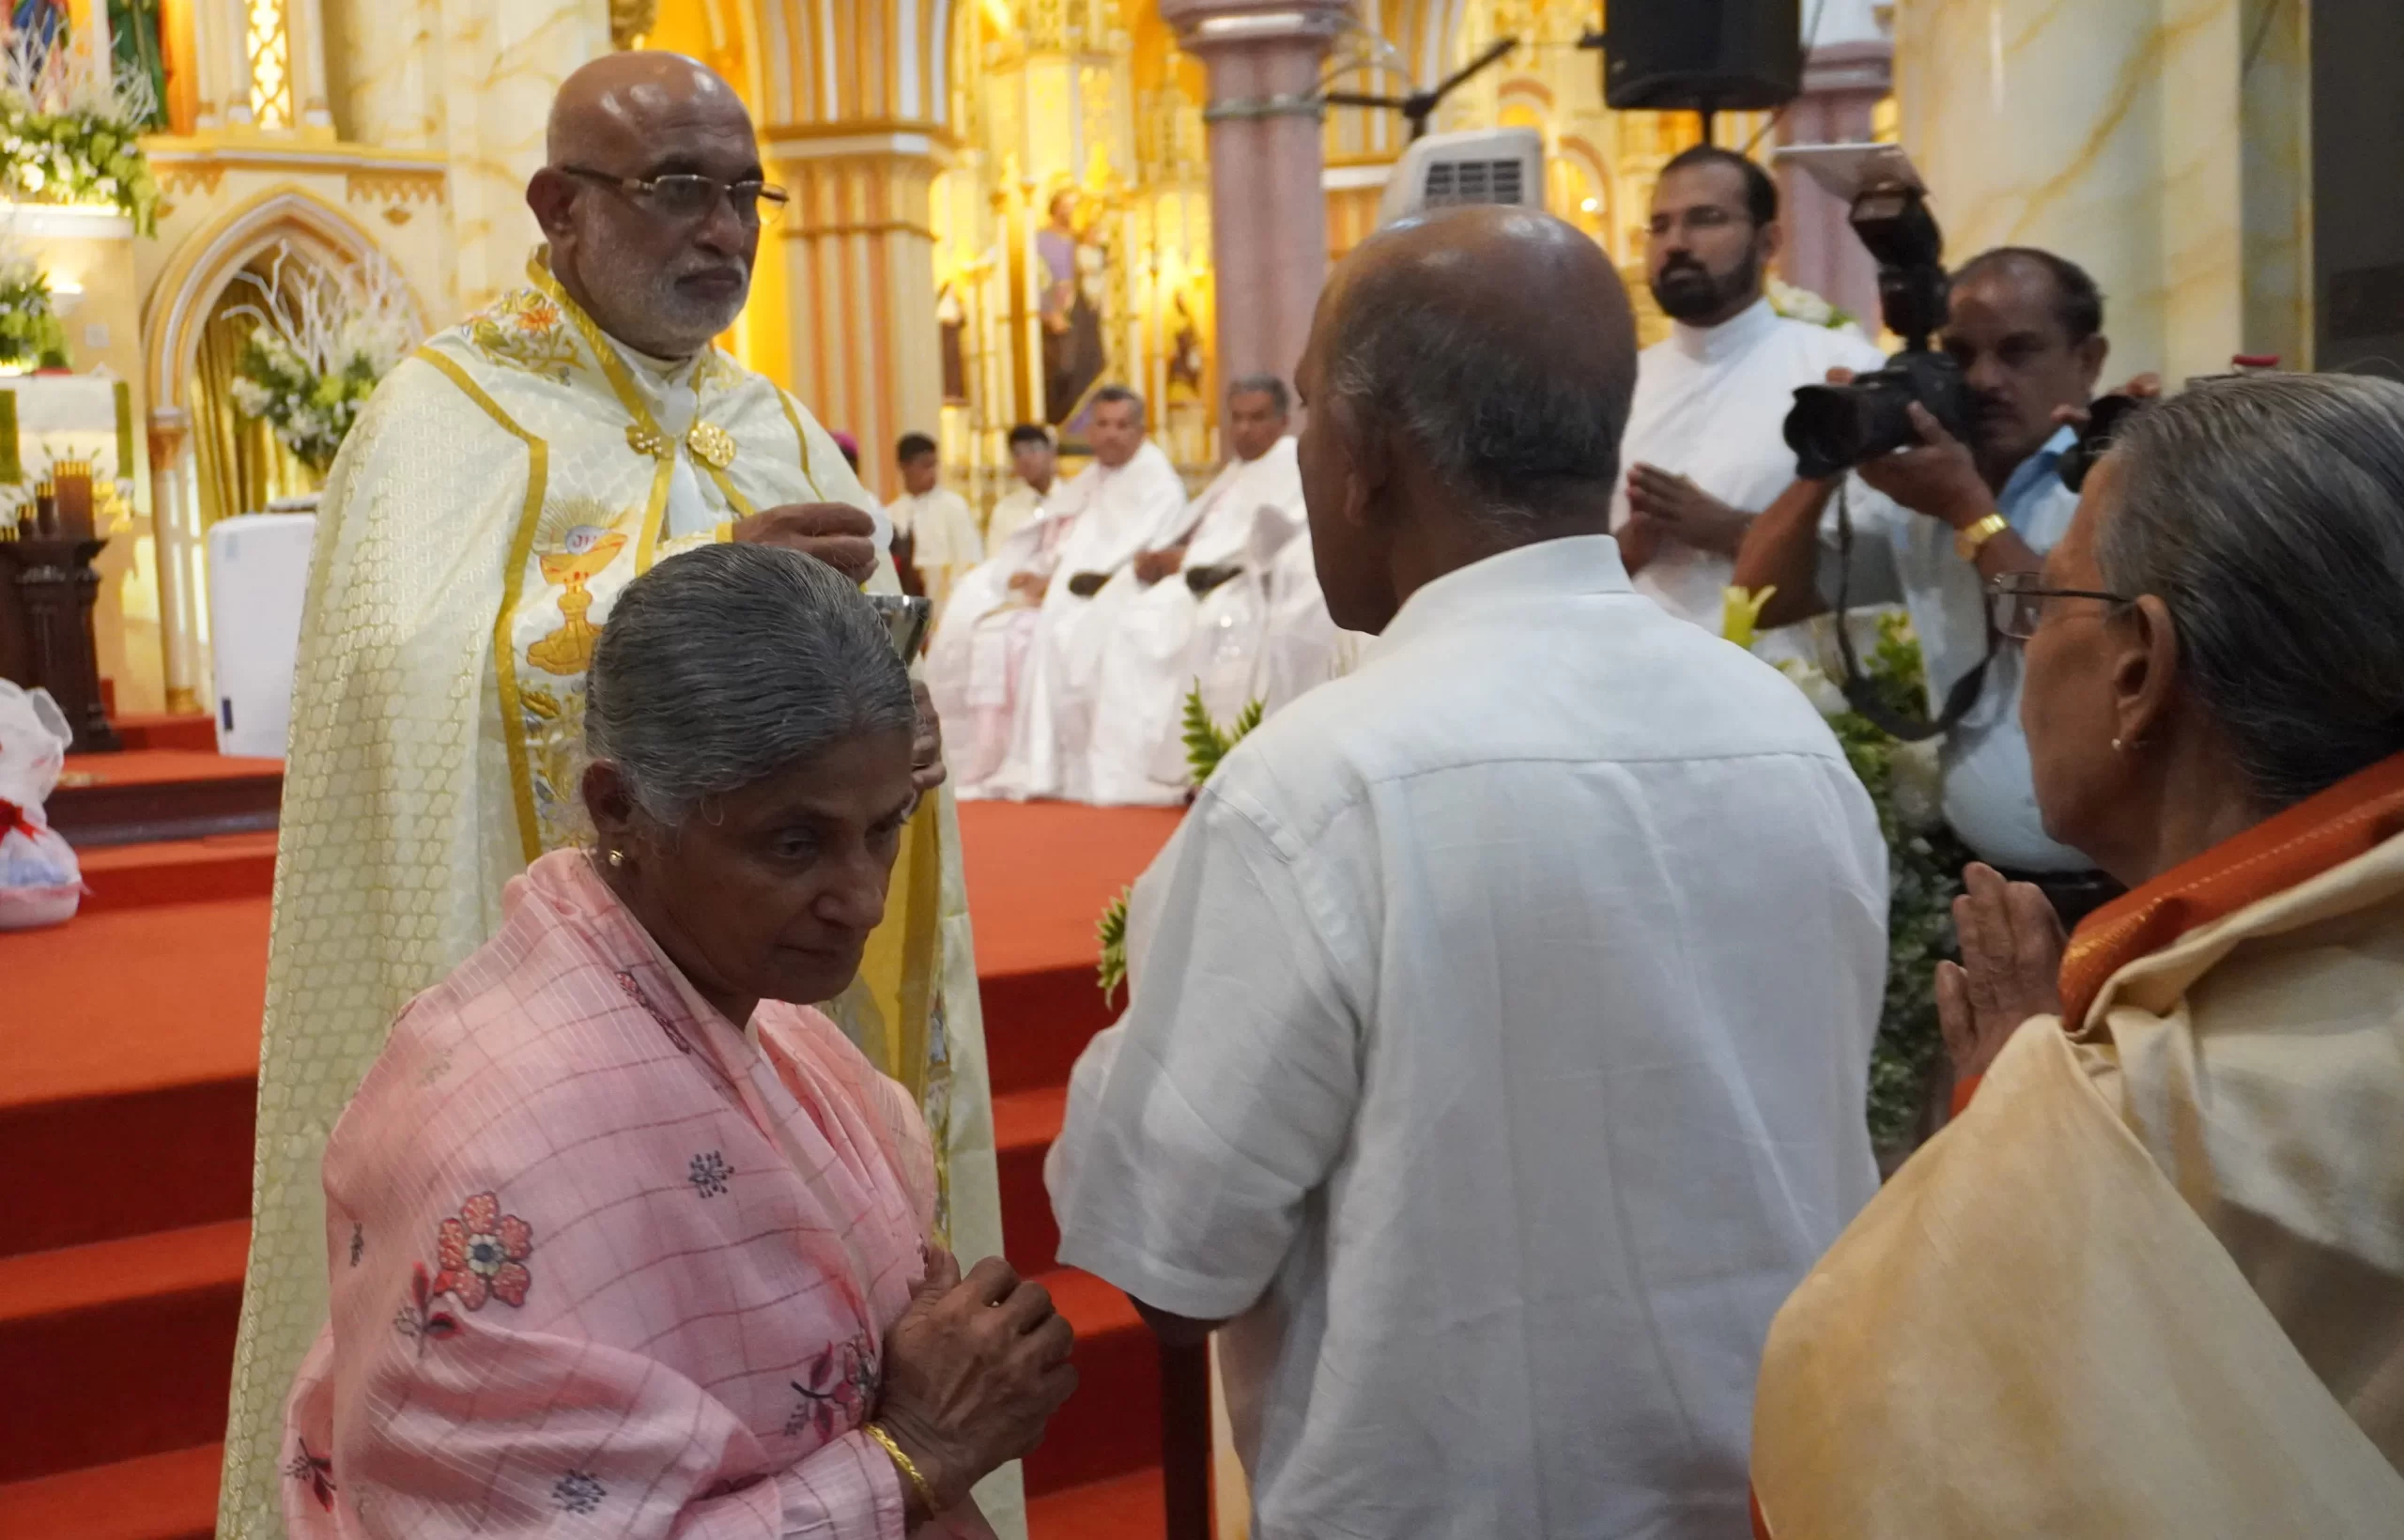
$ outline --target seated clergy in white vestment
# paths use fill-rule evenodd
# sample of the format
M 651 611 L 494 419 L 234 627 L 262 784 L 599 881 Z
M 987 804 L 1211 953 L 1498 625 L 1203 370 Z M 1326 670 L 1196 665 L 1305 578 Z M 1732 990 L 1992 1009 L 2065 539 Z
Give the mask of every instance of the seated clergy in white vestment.
M 1131 1008 L 1080 1059 L 1047 1176 L 1061 1230 L 1059 1259 L 1125 1288 L 1167 1341 L 1217 1332 L 1235 1443 L 1251 1481 L 1253 1534 L 1422 1540 L 1722 1540 L 1747 1532 L 1749 1426 L 1756 1367 L 1772 1315 L 1876 1186 L 1864 1119 L 1867 1062 L 1884 987 L 1888 867 L 1872 804 L 1818 713 L 1779 672 L 1634 594 L 1608 523 L 1636 355 L 1627 300 L 1605 254 L 1576 229 L 1533 210 L 1451 208 L 1370 237 L 1332 275 L 1297 379 L 1310 414 L 1300 454 L 1318 563 L 1333 622 L 1379 637 L 1357 670 L 1304 694 L 1240 744 L 1214 773 L 1130 902 Z
M 1009 751 L 998 770 L 962 788 L 961 795 L 1088 800 L 1086 759 L 1101 649 L 1090 639 L 1104 637 L 1116 606 L 1097 607 L 1096 598 L 1138 555 L 1172 538 L 1186 509 L 1186 489 L 1167 455 L 1147 439 L 1144 400 L 1124 387 L 1110 386 L 1095 393 L 1086 429 L 1095 460 L 1052 500 L 1073 511 L 1077 521 L 1061 547 L 1056 573 L 1043 591 L 1015 688 Z
M 1182 702 L 1201 679 L 1194 665 L 1205 664 L 1216 679 L 1240 671 L 1247 694 L 1262 628 L 1217 626 L 1210 657 L 1191 657 L 1206 608 L 1214 622 L 1231 614 L 1223 590 L 1274 554 L 1303 522 L 1302 500 L 1286 384 L 1272 375 L 1241 378 L 1228 389 L 1225 428 L 1232 457 L 1186 512 L 1181 526 L 1163 546 L 1141 552 L 1095 596 L 1093 617 L 1081 629 L 1085 645 L 1095 650 L 1096 690 L 1086 756 L 1086 800 L 1104 805 L 1175 805 L 1191 790 L 1182 750 Z M 1240 699 L 1217 708 L 1230 717 L 1246 704 Z
M 1765 268 L 1779 245 L 1778 187 L 1758 163 L 1730 150 L 1697 146 L 1670 161 L 1655 189 L 1647 255 L 1651 293 L 1674 324 L 1672 336 L 1642 351 L 1622 458 L 1626 479 L 1615 500 L 1613 522 L 1637 589 L 1674 614 L 1719 632 L 1734 556 L 1752 519 L 1795 479 L 1795 458 L 1781 432 L 1797 386 L 1822 383 L 1828 369 L 1875 370 L 1884 356 L 1850 326 L 1833 329 L 1779 316 L 1764 297 Z
M 1016 485 L 996 500 L 987 518 L 983 531 L 985 549 L 994 551 L 1013 533 L 1034 518 L 1053 488 L 1056 472 L 1056 449 L 1049 430 L 1038 424 L 1021 424 L 1011 429 L 1008 440 Z
M 993 555 L 956 584 L 951 602 L 932 631 L 926 672 L 931 696 L 945 728 L 945 758 L 953 783 L 964 796 L 995 774 L 1009 750 L 1025 661 L 1046 593 L 1078 515 L 1064 496 L 1038 502 L 1030 518 L 993 547 Z
M 914 571 L 922 591 L 939 617 L 956 582 L 984 560 L 983 539 L 974 512 L 959 494 L 940 485 L 940 462 L 937 442 L 925 433 L 912 432 L 902 436 L 895 452 L 905 492 L 886 509 L 896 533 L 896 559 Z

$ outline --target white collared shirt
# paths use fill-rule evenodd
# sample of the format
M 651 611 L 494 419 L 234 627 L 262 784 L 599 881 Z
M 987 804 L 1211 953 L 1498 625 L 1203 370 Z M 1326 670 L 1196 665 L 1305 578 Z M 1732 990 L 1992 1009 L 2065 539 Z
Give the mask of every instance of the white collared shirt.
M 1759 515 L 1795 479 L 1795 457 L 1782 435 L 1796 386 L 1822 383 L 1828 369 L 1875 370 L 1885 362 L 1877 348 L 1850 328 L 1834 330 L 1780 316 L 1764 299 L 1718 326 L 1703 329 L 1676 323 L 1671 335 L 1640 354 L 1636 389 L 1621 452 L 1622 485 L 1614 491 L 1613 528 L 1625 525 L 1629 514 L 1626 474 L 1641 463 L 1689 478 L 1705 493 L 1748 514 Z M 1734 562 L 1726 557 L 1668 540 L 1635 579 L 1635 588 L 1672 612 L 1718 633 Z
M 1944 814 L 1949 824 L 1980 859 L 2017 872 L 2082 871 L 2092 869 L 2092 859 L 2048 838 L 2035 798 L 2029 750 L 2020 718 L 2023 661 L 2016 643 L 1998 644 L 1977 702 L 1941 745 Z M 1866 488 L 1856 477 L 1848 487 L 1857 537 L 1881 537 L 1922 650 L 1932 714 L 1941 709 L 1947 691 L 1987 654 L 1986 584 L 1974 564 L 1957 555 L 1953 530 L 1941 520 L 1906 510 Z M 2059 481 L 2060 459 L 2076 439 L 2066 426 L 2020 465 L 1998 495 L 1996 506 L 2021 539 L 2042 557 L 2066 534 L 2079 498 Z M 1824 531 L 1835 527 L 1832 511 L 1824 518 Z M 1824 577 L 1823 589 L 1833 603 L 1832 586 Z
M 1414 593 L 1358 670 L 1294 701 L 1225 760 L 1138 891 L 1147 910 L 1133 1007 L 1081 1061 L 1051 1175 L 1062 1257 L 1172 1313 L 1231 1322 L 1218 1339 L 1261 1537 L 1726 1537 L 1746 1526 L 1748 1431 L 1755 1366 L 1772 1313 L 1875 1188 L 1864 1120 L 1865 1069 L 1885 985 L 1887 866 L 1872 807 L 1823 721 L 1770 667 L 1637 597 L 1607 536 L 1522 547 L 1448 575 Z

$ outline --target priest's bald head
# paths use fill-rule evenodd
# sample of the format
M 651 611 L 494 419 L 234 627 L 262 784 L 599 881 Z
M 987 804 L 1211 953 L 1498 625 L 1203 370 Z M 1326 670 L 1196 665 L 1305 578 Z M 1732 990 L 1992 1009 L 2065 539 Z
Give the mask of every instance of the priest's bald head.
M 549 244 L 552 270 L 569 294 L 606 332 L 637 350 L 664 359 L 688 358 L 732 324 L 746 301 L 763 219 L 778 212 L 782 192 L 762 189 L 763 175 L 750 116 L 731 85 L 697 60 L 666 52 L 632 52 L 605 55 L 574 71 L 561 86 L 548 122 L 547 162 L 530 181 L 526 197 Z
M 1533 210 L 1478 206 L 1406 221 L 1368 239 L 1337 267 L 1321 297 L 1297 382 L 1310 411 L 1299 451 L 1317 568 L 1333 619 L 1347 630 L 1379 632 L 1416 588 L 1489 555 L 1541 540 L 1606 532 L 1635 376 L 1637 351 L 1631 312 L 1620 279 L 1601 248 L 1568 224 Z

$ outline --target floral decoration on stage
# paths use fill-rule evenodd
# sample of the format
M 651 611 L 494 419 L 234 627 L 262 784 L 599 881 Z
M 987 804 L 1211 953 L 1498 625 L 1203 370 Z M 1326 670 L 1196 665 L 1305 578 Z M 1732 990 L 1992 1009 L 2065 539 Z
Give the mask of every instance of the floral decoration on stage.
M 242 415 L 268 423 L 285 446 L 320 476 L 328 470 L 377 384 L 398 363 L 417 338 L 413 308 L 398 273 L 380 258 L 346 269 L 331 269 L 297 259 L 286 247 L 278 251 L 266 277 L 248 271 L 237 276 L 258 291 L 259 300 L 229 310 L 255 322 L 230 390 Z
M 23 372 L 41 368 L 68 368 L 66 329 L 55 314 L 50 284 L 30 259 L 0 250 L 0 370 Z
M 1230 727 L 1222 728 L 1210 717 L 1197 684 L 1186 698 L 1183 714 L 1183 739 L 1194 787 L 1203 785 L 1235 746 L 1260 725 L 1265 714 L 1265 702 L 1256 698 L 1248 702 Z M 1106 1000 L 1117 993 L 1126 979 L 1126 934 L 1131 887 L 1123 889 L 1105 910 L 1098 925 L 1101 985 Z
M 1851 707 L 1832 673 L 1816 663 L 1786 654 L 1756 632 L 1757 617 L 1775 590 L 1752 592 L 1728 590 L 1723 635 L 1770 659 L 1794 681 L 1826 720 L 1872 802 L 1888 854 L 1890 886 L 1888 962 L 1884 1002 L 1870 1069 L 1867 1121 L 1883 1163 L 1897 1162 L 1927 1135 L 1934 1076 L 1943 1059 L 1934 991 L 1935 964 L 1957 954 L 1950 905 L 1962 890 L 1960 873 L 1974 856 L 1945 823 L 1936 743 L 1909 744 L 1894 738 Z M 1862 670 L 1889 712 L 1909 717 L 1926 710 L 1925 672 L 1920 647 L 1906 613 L 1891 609 L 1852 616 Z M 1808 622 L 1824 657 L 1834 650 L 1833 619 Z
M 34 30 L 18 33 L 0 51 L 0 192 L 19 202 L 114 208 L 131 220 L 139 235 L 153 235 L 160 192 L 138 137 L 157 116 L 158 101 L 146 74 L 98 55 L 86 39 L 61 31 L 48 39 Z

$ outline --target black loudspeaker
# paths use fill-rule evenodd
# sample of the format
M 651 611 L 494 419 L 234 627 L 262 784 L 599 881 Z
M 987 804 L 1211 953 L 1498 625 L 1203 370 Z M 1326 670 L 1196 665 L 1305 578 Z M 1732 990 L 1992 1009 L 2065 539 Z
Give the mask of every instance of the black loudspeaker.
M 1605 15 L 1605 95 L 1607 105 L 1615 110 L 1761 111 L 1782 105 L 1799 94 L 1801 79 L 1800 0 L 1608 0 Z

